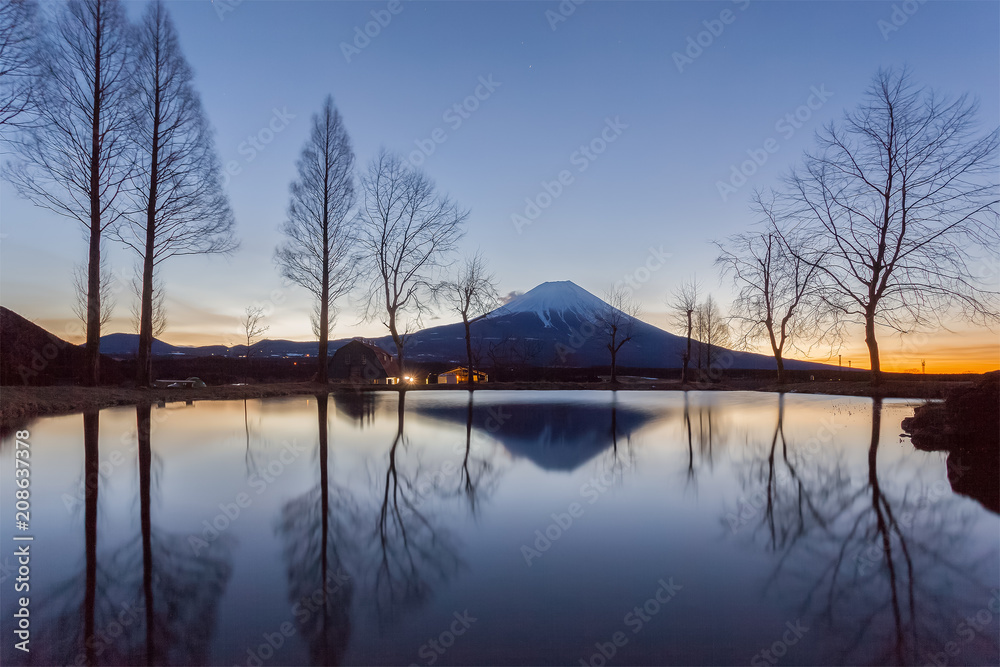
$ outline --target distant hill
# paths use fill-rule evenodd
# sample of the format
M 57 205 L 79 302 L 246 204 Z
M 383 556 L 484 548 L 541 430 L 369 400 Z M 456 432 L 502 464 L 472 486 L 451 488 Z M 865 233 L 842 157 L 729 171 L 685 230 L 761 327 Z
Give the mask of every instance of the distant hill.
M 102 353 L 118 357 L 132 356 L 137 355 L 139 339 L 138 334 L 120 333 L 106 334 L 100 338 L 100 349 Z M 171 354 L 182 349 L 154 338 L 152 345 L 152 354 L 157 356 Z
M 151 353 L 155 356 L 185 356 L 194 357 L 217 356 L 243 356 L 247 345 L 238 345 L 230 347 L 223 345 L 193 346 L 176 346 L 154 338 Z M 304 356 L 308 354 L 314 357 L 318 352 L 318 342 L 302 342 L 282 340 L 263 340 L 252 345 L 253 356 Z M 100 348 L 102 353 L 121 358 L 133 357 L 138 353 L 139 335 L 131 333 L 113 333 L 101 337 Z M 338 341 L 337 347 L 348 340 Z
M 72 344 L 47 331 L 7 308 L 0 306 L 0 385 L 44 385 L 77 382 L 86 366 L 86 347 Z M 101 383 L 121 381 L 120 372 L 116 361 L 103 355 L 101 361 Z

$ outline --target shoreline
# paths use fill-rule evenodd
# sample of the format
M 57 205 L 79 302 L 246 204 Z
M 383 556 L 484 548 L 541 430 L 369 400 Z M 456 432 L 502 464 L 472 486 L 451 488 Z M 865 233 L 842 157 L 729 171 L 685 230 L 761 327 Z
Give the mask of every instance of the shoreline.
M 44 386 L 0 386 L 0 431 L 5 433 L 37 418 L 77 413 L 90 410 L 157 402 L 256 399 L 343 391 L 366 392 L 399 392 L 399 386 L 369 385 L 363 386 L 333 383 L 324 386 L 314 382 L 211 386 L 202 388 L 147 389 L 112 387 Z M 475 391 L 552 391 L 556 390 L 569 391 L 752 391 L 770 393 L 792 393 L 863 397 L 902 398 L 921 400 L 944 398 L 951 389 L 973 385 L 969 380 L 952 382 L 908 380 L 888 381 L 875 389 L 868 382 L 816 381 L 778 385 L 775 381 L 738 380 L 709 383 L 688 383 L 685 387 L 677 380 L 636 380 L 622 380 L 617 385 L 567 382 L 522 382 L 486 383 L 475 387 Z M 411 385 L 405 391 L 468 391 L 467 385 Z

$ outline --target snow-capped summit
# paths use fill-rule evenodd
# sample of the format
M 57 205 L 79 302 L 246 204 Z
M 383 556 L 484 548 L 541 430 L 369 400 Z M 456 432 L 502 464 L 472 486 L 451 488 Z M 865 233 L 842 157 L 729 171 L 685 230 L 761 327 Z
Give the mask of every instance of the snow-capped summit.
M 565 322 L 564 313 L 572 312 L 582 319 L 587 319 L 606 305 L 604 301 L 571 281 L 554 281 L 543 283 L 525 293 L 514 298 L 506 304 L 491 313 L 489 317 L 519 313 L 533 313 L 540 318 L 545 327 L 555 327 L 554 320 Z

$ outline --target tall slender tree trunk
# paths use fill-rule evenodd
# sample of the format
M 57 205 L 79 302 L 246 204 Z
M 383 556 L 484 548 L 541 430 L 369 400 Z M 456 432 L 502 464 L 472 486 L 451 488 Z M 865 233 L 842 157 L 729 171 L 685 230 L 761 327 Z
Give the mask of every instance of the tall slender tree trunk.
M 330 279 L 329 214 L 330 201 L 329 184 L 331 166 L 329 158 L 330 124 L 329 109 L 326 109 L 325 122 L 326 131 L 324 135 L 325 148 L 324 152 L 323 209 L 322 232 L 323 236 L 320 316 L 319 329 L 319 366 L 317 378 L 320 383 L 327 384 L 328 378 L 329 302 Z
M 319 332 L 319 366 L 317 378 L 320 383 L 324 384 L 328 383 L 328 360 L 329 318 L 329 251 L 328 238 L 329 234 L 327 214 L 324 212 L 323 242 L 324 243 L 321 294 Z
M 152 315 L 153 303 L 153 279 L 156 230 L 156 218 L 159 170 L 159 146 L 160 106 L 159 91 L 157 82 L 152 143 L 152 154 L 150 168 L 150 180 L 146 216 L 146 234 L 143 261 L 138 359 L 137 381 L 140 386 L 149 386 L 152 381 L 151 365 L 153 332 Z
M 404 352 L 402 340 L 398 333 L 396 325 L 395 310 L 391 309 L 388 312 L 389 320 L 388 324 L 391 336 L 396 347 L 397 353 L 397 363 L 400 375 L 399 379 L 400 383 L 405 385 Z
M 871 382 L 872 386 L 879 386 L 882 382 L 882 376 L 880 367 L 879 350 L 875 332 L 874 313 L 866 314 L 865 325 L 865 341 L 869 351 L 871 368 Z
M 470 324 L 466 316 L 463 313 L 463 318 L 465 330 L 466 347 L 467 357 L 467 364 L 468 376 L 467 381 L 470 389 L 472 389 L 474 384 L 474 371 L 472 366 L 473 360 L 472 356 L 471 337 L 471 329 Z
M 772 352 L 776 362 L 777 374 L 777 381 L 779 385 L 784 384 L 785 380 L 784 365 L 782 356 L 782 352 L 778 345 L 769 319 L 767 324 L 770 343 L 772 348 Z
M 101 92 L 102 88 L 101 64 L 102 42 L 101 5 L 98 3 L 94 47 L 94 71 L 91 150 L 90 155 L 90 216 L 86 346 L 87 368 L 83 383 L 96 387 L 100 381 L 100 367 L 101 303 L 100 288 L 101 240 L 102 232 L 100 195 L 101 191 L 100 174 L 101 136 L 100 127 L 102 108 Z
M 328 329 L 329 313 L 329 295 L 328 268 L 324 268 L 324 283 L 321 289 L 322 295 L 320 309 L 319 354 L 319 367 L 317 377 L 318 382 L 322 384 L 327 384 L 328 380 L 328 347 L 329 333 Z
M 686 347 L 686 351 L 683 357 L 681 380 L 682 385 L 687 382 L 687 376 L 688 368 L 691 357 L 691 346 L 692 324 L 692 310 L 687 310 L 687 326 Z
M 150 179 L 146 215 L 146 234 L 144 251 L 140 313 L 140 322 L 137 379 L 139 386 L 149 386 L 152 382 L 151 360 L 152 356 L 153 324 L 153 277 L 156 234 L 156 216 L 158 197 L 159 173 L 160 131 L 162 116 L 162 107 L 160 73 L 161 67 L 160 40 L 156 39 L 154 62 L 154 87 L 152 139 L 150 163 Z

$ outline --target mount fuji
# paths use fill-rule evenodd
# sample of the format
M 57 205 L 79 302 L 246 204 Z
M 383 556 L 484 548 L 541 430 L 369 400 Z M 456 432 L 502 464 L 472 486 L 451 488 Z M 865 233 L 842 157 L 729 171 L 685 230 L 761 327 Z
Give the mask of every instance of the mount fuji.
M 495 362 L 512 365 L 577 369 L 608 366 L 610 362 L 605 340 L 595 325 L 597 313 L 608 306 L 603 300 L 570 281 L 544 282 L 471 323 L 474 350 L 484 368 Z M 619 351 L 618 364 L 621 368 L 675 369 L 681 366 L 687 340 L 633 317 L 633 338 Z M 466 356 L 464 325 L 460 322 L 423 329 L 412 334 L 407 342 L 406 357 L 409 361 L 465 364 Z M 261 356 L 294 356 L 315 355 L 318 350 L 317 342 L 263 340 L 254 344 L 254 354 Z M 177 347 L 154 340 L 154 354 L 198 357 L 211 355 L 230 356 L 243 354 L 243 346 Z M 771 356 L 730 350 L 721 360 L 726 368 L 774 370 L 776 364 Z M 101 353 L 122 355 L 135 354 L 139 338 L 133 334 L 111 334 L 101 338 Z M 789 371 L 832 368 L 818 363 L 786 360 L 785 366 Z M 395 354 L 396 349 L 389 335 L 372 341 L 380 347 Z M 329 343 L 331 354 L 351 339 L 337 339 Z M 692 342 L 692 353 L 696 355 L 697 343 Z
M 605 366 L 610 363 L 606 342 L 595 324 L 596 314 L 608 306 L 603 300 L 570 281 L 545 282 L 471 323 L 474 351 L 477 347 L 482 364 L 487 364 L 489 351 L 508 345 L 513 357 L 521 356 L 526 365 L 573 368 Z M 633 338 L 620 351 L 618 361 L 619 367 L 654 368 L 680 368 L 687 340 L 633 317 Z M 460 364 L 465 361 L 464 327 L 461 322 L 424 329 L 413 334 L 407 344 L 407 358 L 416 361 L 446 361 Z M 772 356 L 732 351 L 727 367 L 745 369 L 775 369 Z M 822 364 L 788 360 L 785 367 L 791 370 L 824 368 Z M 395 350 L 390 337 L 384 337 L 375 342 L 385 349 Z

